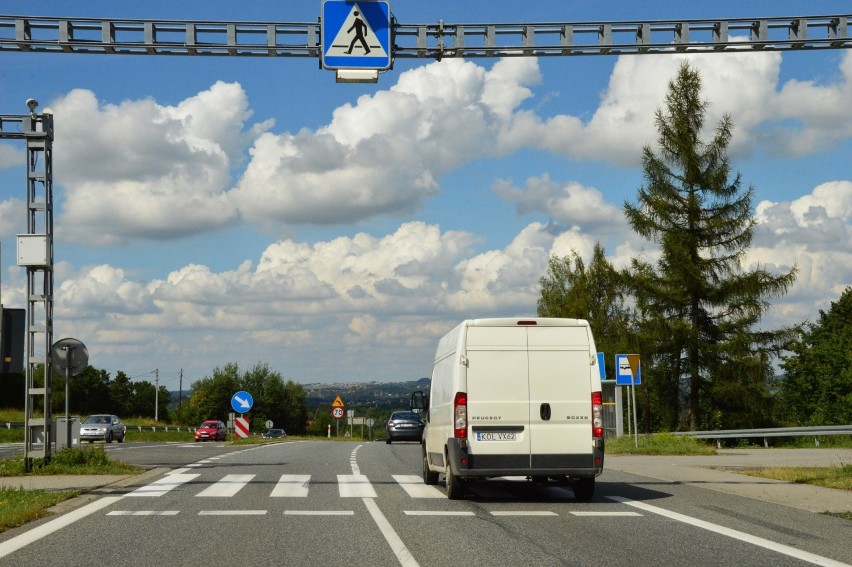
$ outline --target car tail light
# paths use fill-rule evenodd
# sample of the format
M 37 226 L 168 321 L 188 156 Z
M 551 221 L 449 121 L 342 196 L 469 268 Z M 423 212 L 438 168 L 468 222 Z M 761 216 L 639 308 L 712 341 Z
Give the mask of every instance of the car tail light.
M 454 437 L 460 439 L 467 439 L 467 396 L 465 392 L 459 392 L 455 394 L 454 405 Z
M 603 411 L 602 393 L 599 391 L 595 392 L 592 392 L 592 415 L 593 437 L 596 438 L 601 438 L 604 436 L 603 417 Z

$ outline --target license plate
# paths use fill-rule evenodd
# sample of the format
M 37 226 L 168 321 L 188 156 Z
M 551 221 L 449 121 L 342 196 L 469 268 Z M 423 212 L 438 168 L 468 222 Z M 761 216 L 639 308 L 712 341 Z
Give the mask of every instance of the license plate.
M 516 438 L 516 432 L 477 432 L 476 437 L 478 441 L 514 441 Z

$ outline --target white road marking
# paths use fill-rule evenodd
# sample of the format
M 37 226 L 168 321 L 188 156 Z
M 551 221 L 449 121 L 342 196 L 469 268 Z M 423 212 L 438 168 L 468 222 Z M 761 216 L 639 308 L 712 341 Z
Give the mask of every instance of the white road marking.
M 318 510 L 286 510 L 283 515 L 294 516 L 354 516 L 354 511 L 348 510 L 336 510 L 338 511 L 330 510 L 326 511 Z
M 196 495 L 198 497 L 232 497 L 254 478 L 257 475 L 251 474 L 229 474 L 217 482 Z
M 120 500 L 124 496 L 107 496 L 61 516 L 42 525 L 1 543 L 0 544 L 0 558 L 4 557 L 83 518 L 108 506 Z
M 386 518 L 382 513 L 373 499 L 364 497 L 363 501 L 374 521 L 390 546 L 402 567 L 419 567 L 419 565 Z
M 558 516 L 558 514 L 554 512 L 550 511 L 539 511 L 533 510 L 531 511 L 492 511 L 489 513 L 493 516 Z
M 619 516 L 642 517 L 642 514 L 635 512 L 610 512 L 600 511 L 598 512 L 594 511 L 573 511 L 569 514 L 576 516 L 607 516 L 612 517 Z
M 377 494 L 365 475 L 354 474 L 352 475 L 337 475 L 339 493 L 340 497 L 376 498 Z
M 270 495 L 272 497 L 308 497 L 309 485 L 311 475 L 286 475 L 282 475 Z
M 175 474 L 169 475 L 150 484 L 139 488 L 127 494 L 127 496 L 158 497 L 185 483 L 197 478 L 200 474 Z
M 414 475 L 392 475 L 397 482 L 406 492 L 411 498 L 446 498 L 445 495 L 434 486 L 424 484 L 423 480 L 420 476 Z
M 404 515 L 415 516 L 473 516 L 476 514 L 471 511 L 404 511 Z
M 849 567 L 847 564 L 785 545 L 736 530 L 663 509 L 655 506 L 618 496 L 607 496 L 606 498 L 643 510 L 729 537 L 817 565 L 833 567 Z
M 160 511 L 150 510 L 134 511 L 122 510 L 120 511 L 112 511 L 105 514 L 108 516 L 171 516 L 178 515 L 180 511 L 174 510 Z
M 203 510 L 198 512 L 198 516 L 237 516 L 260 515 L 266 515 L 268 510 Z

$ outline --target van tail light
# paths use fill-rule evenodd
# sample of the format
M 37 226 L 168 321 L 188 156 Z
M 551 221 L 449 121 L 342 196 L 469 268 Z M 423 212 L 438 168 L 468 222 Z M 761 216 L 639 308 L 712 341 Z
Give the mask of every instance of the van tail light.
M 454 401 L 454 412 L 453 416 L 454 428 L 454 437 L 460 439 L 467 439 L 467 396 L 465 392 L 457 392 Z
M 592 392 L 592 416 L 593 438 L 603 438 L 604 434 L 603 417 L 603 409 L 602 394 L 599 390 L 595 392 Z

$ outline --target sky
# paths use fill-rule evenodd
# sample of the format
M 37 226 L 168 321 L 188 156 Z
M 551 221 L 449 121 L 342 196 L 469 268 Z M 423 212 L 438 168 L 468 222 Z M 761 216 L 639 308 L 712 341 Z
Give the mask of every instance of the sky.
M 852 281 L 852 50 L 690 55 L 400 59 L 373 84 L 341 84 L 312 57 L 272 58 L 0 53 L 0 114 L 25 114 L 28 97 L 54 115 L 54 339 L 73 337 L 86 344 L 91 366 L 178 390 L 232 362 L 244 370 L 263 363 L 295 383 L 414 380 L 429 375 L 438 339 L 465 318 L 533 315 L 549 257 L 577 252 L 587 260 L 597 242 L 617 268 L 638 257 L 654 261 L 658 246 L 633 234 L 622 212 L 643 184 L 641 148 L 657 146 L 654 112 L 663 106 L 667 85 L 684 60 L 700 71 L 707 106 L 707 136 L 726 113 L 735 123 L 729 153 L 732 167 L 754 191 L 753 212 L 758 224 L 742 269 L 766 268 L 781 275 L 796 266 L 798 279 L 786 295 L 773 299 L 761 325 L 767 329 L 816 320 Z M 599 1 L 395 0 L 390 9 L 399 23 L 515 23 L 661 20 L 850 14 L 848 1 L 658 2 Z M 76 2 L 3 0 L 0 15 L 315 23 L 323 10 L 321 1 L 200 0 L 131 2 L 122 0 Z M 6 308 L 26 308 L 26 269 L 16 265 L 16 235 L 27 232 L 24 143 L 0 140 L 0 300 Z

